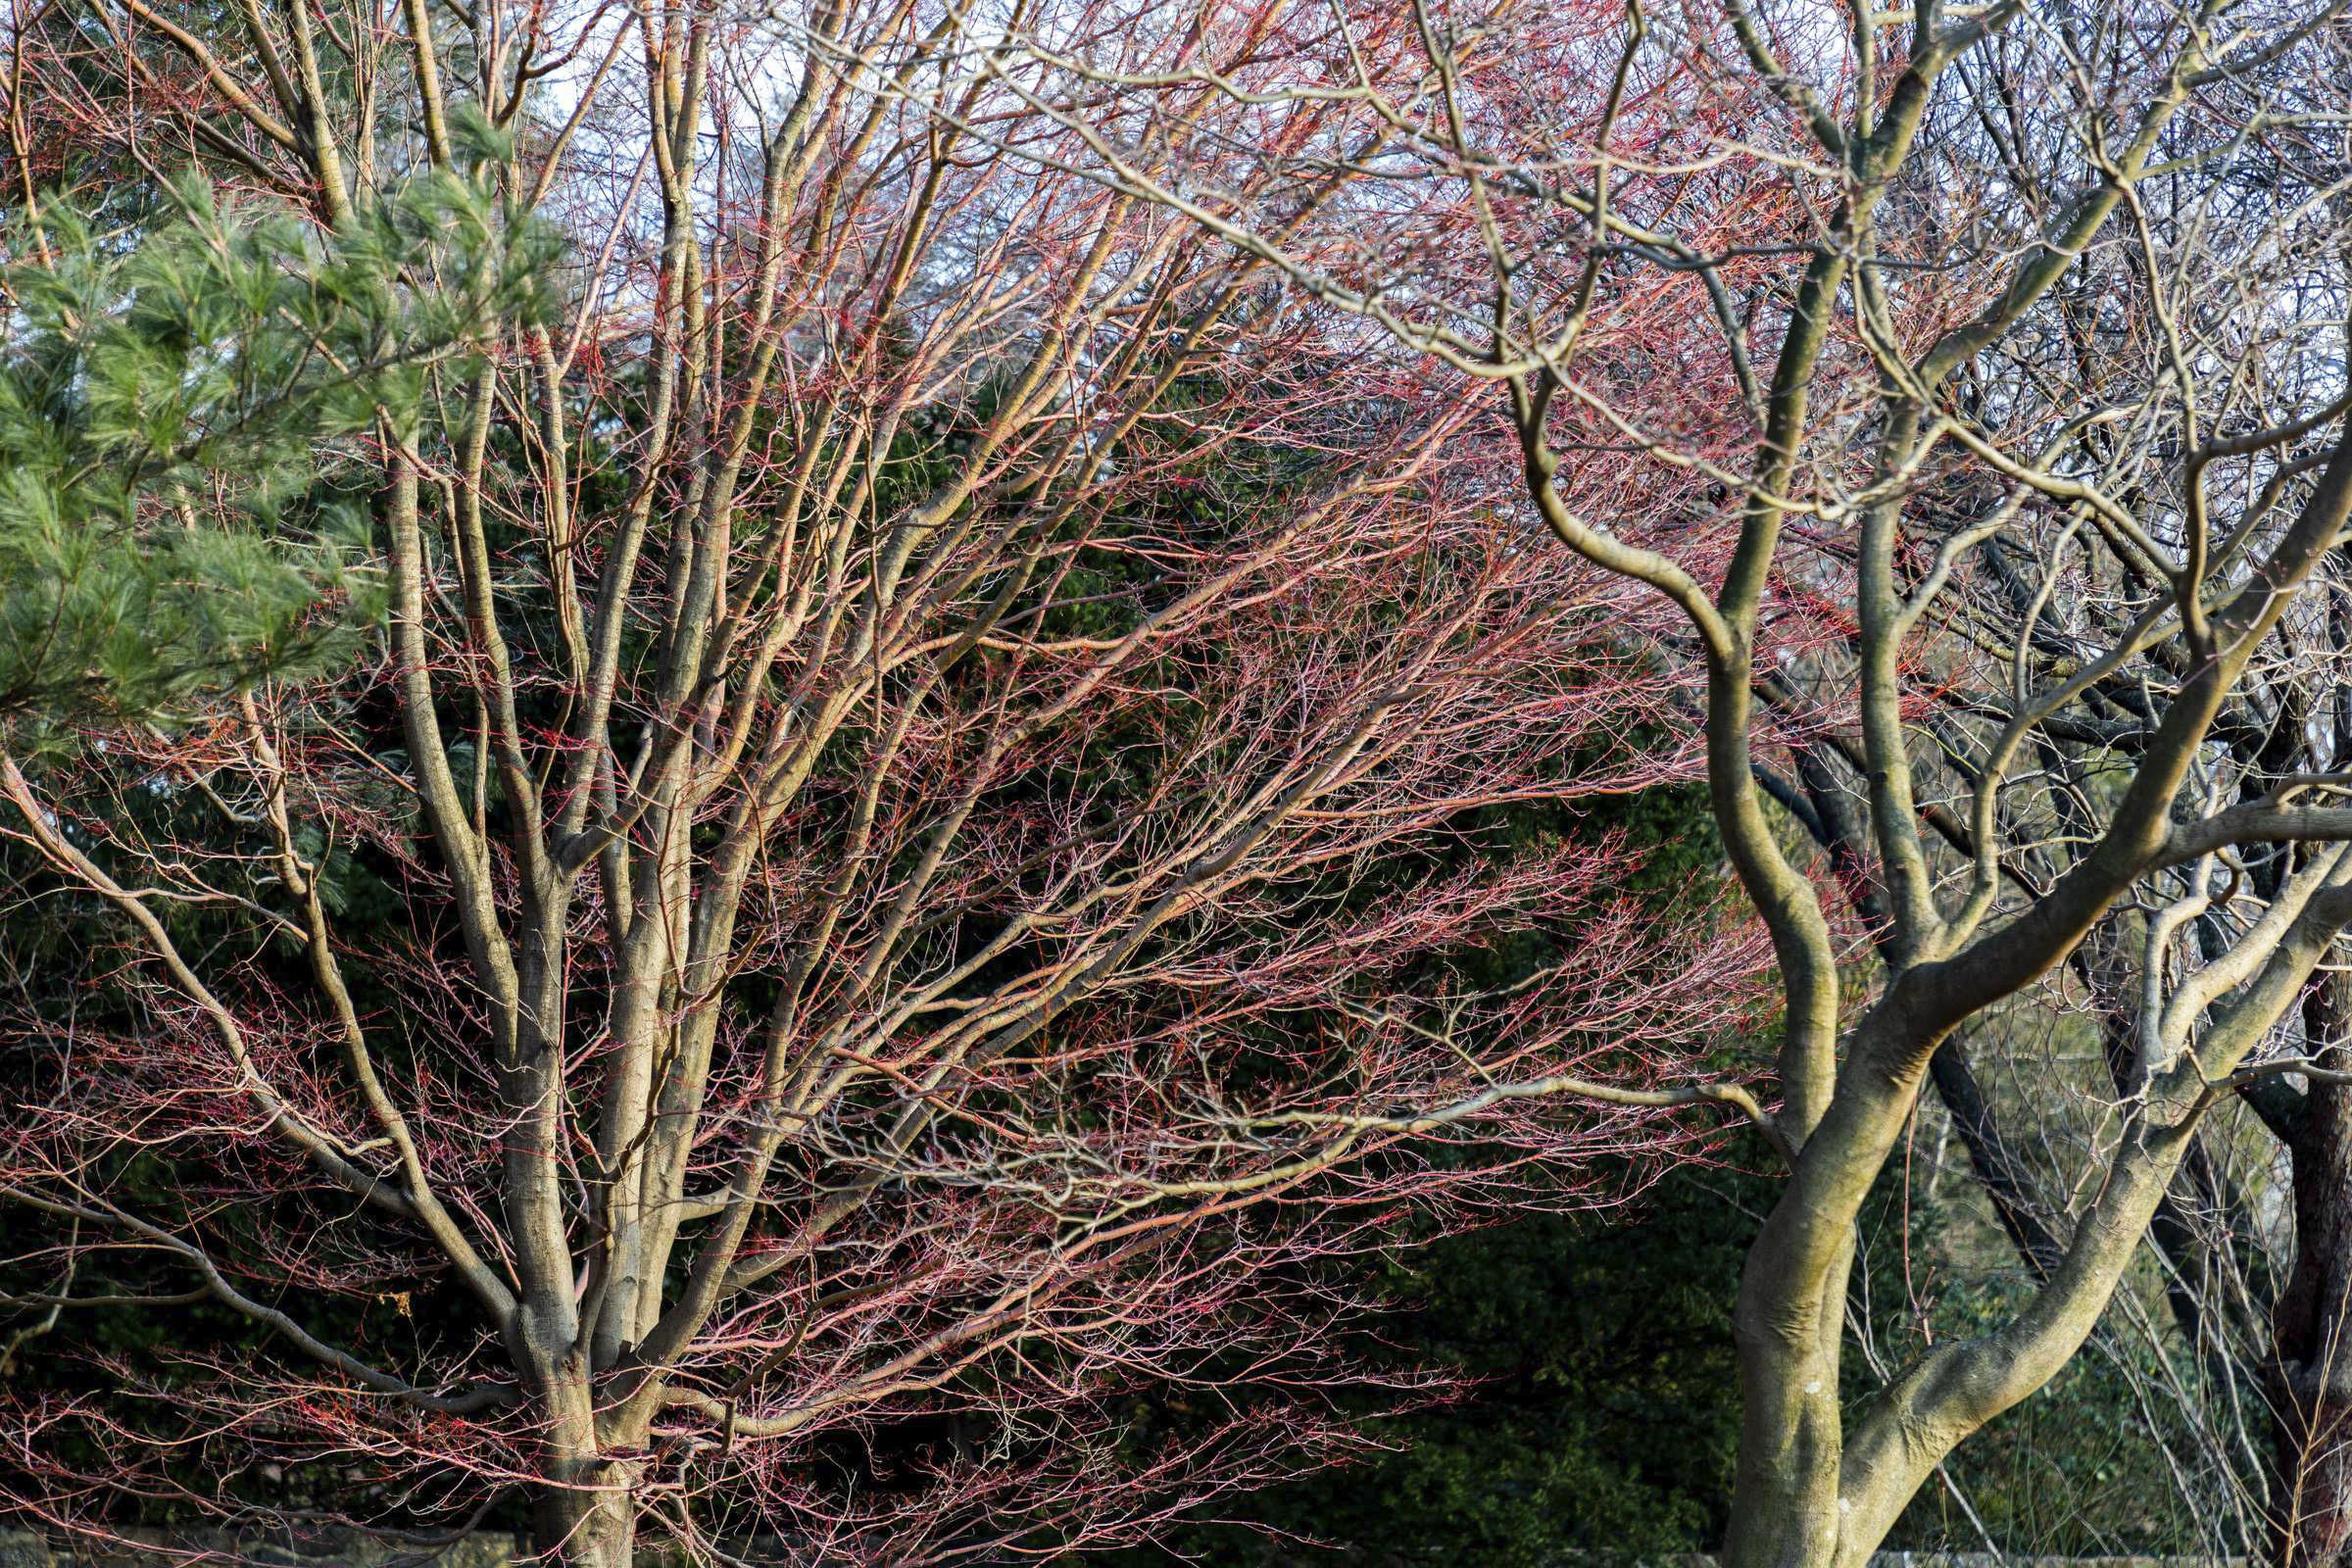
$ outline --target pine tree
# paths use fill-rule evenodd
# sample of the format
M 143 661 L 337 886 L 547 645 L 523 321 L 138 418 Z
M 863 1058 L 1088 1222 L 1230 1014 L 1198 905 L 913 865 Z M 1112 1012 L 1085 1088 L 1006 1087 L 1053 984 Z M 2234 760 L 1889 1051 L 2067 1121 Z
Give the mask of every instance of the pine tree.
M 162 718 L 267 676 L 301 675 L 348 652 L 380 612 L 383 586 L 367 562 L 368 487 L 353 462 L 377 438 L 383 410 L 415 403 L 426 365 L 466 354 L 473 325 L 490 311 L 525 310 L 539 254 L 531 226 L 493 220 L 489 196 L 462 177 L 434 175 L 324 239 L 281 210 L 223 211 L 201 180 L 175 182 L 162 221 L 132 236 L 100 233 L 63 202 L 19 226 L 18 263 L 0 274 L 10 312 L 0 351 L 0 721 L 53 729 L 97 714 L 114 720 Z M 441 287 L 428 294 L 392 286 L 430 248 Z

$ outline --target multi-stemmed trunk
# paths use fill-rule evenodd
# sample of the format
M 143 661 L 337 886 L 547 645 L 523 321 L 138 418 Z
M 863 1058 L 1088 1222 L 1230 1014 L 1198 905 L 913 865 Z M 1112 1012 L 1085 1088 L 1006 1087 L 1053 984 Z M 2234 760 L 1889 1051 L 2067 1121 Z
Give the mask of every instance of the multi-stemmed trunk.
M 2089 1334 L 2139 1243 L 2187 1145 L 2186 1129 L 2147 1116 L 2127 1127 L 2104 1193 L 2080 1221 L 2061 1266 L 2029 1307 L 2007 1326 L 1980 1339 L 1941 1342 L 1886 1389 L 1848 1410 L 1837 1378 L 1851 1250 L 1852 1212 L 1834 1199 L 1851 1181 L 1867 1187 L 1882 1162 L 1869 1149 L 1808 1147 L 1801 1161 L 1838 1167 L 1835 1180 L 1794 1181 L 1758 1239 L 1745 1271 L 1737 1320 L 1746 1413 L 1733 1517 L 1724 1556 L 1727 1568 L 1860 1568 L 1880 1545 L 1922 1483 L 1959 1442 L 2054 1376 Z M 1787 1288 L 1789 1260 L 1828 1254 L 1828 1266 L 1808 1271 L 1816 1286 L 1799 1293 Z
M 2150 1069 L 2127 1107 L 2097 1191 L 2076 1218 L 2056 1267 L 2015 1318 L 1986 1335 L 1936 1344 L 1886 1388 L 1847 1410 L 1837 1380 L 1855 1216 L 1914 1107 L 1929 1057 L 1948 1028 L 1944 975 L 1924 968 L 1898 978 L 1848 1038 L 1835 1097 L 1809 1126 L 1796 1122 L 1783 1140 L 1795 1146 L 1788 1182 L 1749 1254 L 1737 1317 L 1746 1412 L 1727 1563 L 1730 1568 L 1858 1568 L 1879 1545 L 1919 1487 L 1959 1442 L 2042 1386 L 2066 1364 L 2094 1327 L 2163 1201 L 2216 1089 L 2295 1003 L 2352 910 L 2352 857 L 2333 851 L 2265 912 L 2265 959 L 2176 1059 Z M 2321 520 L 2341 525 L 2341 495 Z M 1983 968 L 1967 971 L 1962 987 L 1982 985 Z M 2352 458 L 2344 459 L 2340 478 L 2352 483 Z
M 530 1369 L 529 1381 L 538 1386 L 542 1439 L 540 1473 L 534 1490 L 530 1544 L 536 1560 L 553 1568 L 631 1568 L 640 1511 L 640 1467 L 631 1461 L 632 1445 L 619 1441 L 608 1425 L 615 1411 L 600 1410 L 599 1392 L 589 1373 L 589 1358 L 577 1343 L 576 1326 L 570 1326 L 560 1336 L 544 1336 L 517 1346 L 517 1360 Z

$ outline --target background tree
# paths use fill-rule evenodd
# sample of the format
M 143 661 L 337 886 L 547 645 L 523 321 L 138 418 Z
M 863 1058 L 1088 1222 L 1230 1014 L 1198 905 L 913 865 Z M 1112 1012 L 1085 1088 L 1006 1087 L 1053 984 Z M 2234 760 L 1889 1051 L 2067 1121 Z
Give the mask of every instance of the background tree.
M 6 274 L 15 319 L 0 376 L 0 714 L 17 726 L 55 724 L 91 713 L 143 719 L 275 672 L 296 673 L 337 653 L 352 625 L 378 613 L 376 582 L 353 568 L 364 544 L 364 514 L 319 462 L 319 445 L 352 432 L 395 381 L 453 341 L 455 319 L 391 322 L 345 308 L 352 295 L 383 293 L 375 246 L 325 257 L 285 223 L 237 231 L 190 185 L 186 212 L 126 252 L 105 248 L 74 214 L 62 210 L 22 236 L 44 257 Z M 416 202 L 371 238 L 414 252 L 399 231 L 444 219 Z M 527 273 L 471 280 L 488 294 L 519 295 Z

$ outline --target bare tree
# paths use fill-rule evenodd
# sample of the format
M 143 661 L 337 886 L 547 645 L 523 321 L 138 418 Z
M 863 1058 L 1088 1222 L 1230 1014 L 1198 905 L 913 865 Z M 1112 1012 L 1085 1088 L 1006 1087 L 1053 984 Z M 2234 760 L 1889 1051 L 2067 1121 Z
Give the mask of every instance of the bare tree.
M 1730 1562 L 1860 1562 L 1952 1447 L 2045 1382 L 2083 1343 L 2180 1176 L 2210 1107 L 2264 1082 L 2325 1073 L 2334 1038 L 2301 1004 L 2352 912 L 2342 731 L 2341 553 L 2352 479 L 2346 414 L 2341 6 L 1454 6 L 1293 15 L 1282 51 L 1235 52 L 1256 12 L 1240 7 L 1179 39 L 1107 37 L 1042 17 L 997 57 L 1002 77 L 1087 139 L 1096 178 L 1182 213 L 1396 344 L 1487 389 L 1522 446 L 1528 505 L 1574 555 L 1649 587 L 1686 616 L 1668 651 L 1702 669 L 1712 806 L 1736 869 L 1775 941 L 1785 1001 L 1777 1125 L 1797 1153 L 1739 1287 L 1745 1420 Z M 1983 1337 L 1922 1347 L 1884 1388 L 1858 1396 L 1839 1383 L 1854 1220 L 1934 1074 L 1966 1118 L 1966 1062 L 1947 1043 L 1999 1044 L 1998 1021 L 2027 1008 L 2108 1017 L 2113 1061 L 2058 1204 L 2003 1206 L 2040 1281 L 2016 1318 Z M 1260 122 L 1239 145 L 1186 136 L 1184 115 L 1208 101 L 1250 106 Z M 1298 194 L 1337 179 L 1354 190 L 1294 222 Z M 1141 137 L 1102 110 L 1157 111 Z M 2043 1095 L 2082 1098 L 2082 1084 L 2045 1076 Z M 1793 823 L 1828 854 L 1796 853 Z
M 267 1333 L 268 1350 L 184 1345 L 93 1402 L 11 1396 L 19 1508 L 94 1530 L 126 1495 L 261 1509 L 263 1461 L 293 1471 L 335 1514 L 445 1532 L 520 1492 L 549 1558 L 625 1565 L 642 1527 L 700 1550 L 756 1534 L 792 1560 L 906 1563 L 1135 1539 L 1196 1501 L 1346 1448 L 1344 1341 L 1360 1304 L 1335 1265 L 1418 1207 L 1442 1226 L 1503 1195 L 1601 1202 L 1580 1160 L 1674 1145 L 1677 1105 L 1763 1115 L 1740 1085 L 1684 1083 L 1691 1050 L 1748 1017 L 1762 946 L 1737 925 L 1661 934 L 1617 905 L 1615 846 L 1553 842 L 1503 862 L 1410 858 L 1474 829 L 1480 810 L 1687 777 L 1696 753 L 1643 744 L 1690 683 L 1628 648 L 1672 641 L 1647 595 L 1507 527 L 1515 451 L 1434 380 L 1187 220 L 1075 172 L 1097 134 L 1023 101 L 952 11 L 883 0 L 772 16 L 710 6 L 242 5 L 218 17 L 136 0 L 94 0 L 22 18 L 9 72 L 16 178 L 34 205 L 135 206 L 133 185 L 193 158 L 235 213 L 298 212 L 308 237 L 222 281 L 271 318 L 348 253 L 376 268 L 345 309 L 397 375 L 319 462 L 371 515 L 356 575 L 389 601 L 381 643 L 317 677 L 267 680 L 161 722 L 94 725 L 0 756 L 15 904 L 68 938 L 42 990 L 8 1019 L 15 1081 L 0 1146 L 14 1303 L 30 1313 L 200 1296 Z M 1571 971 L 1498 996 L 1456 995 L 1428 958 L 1534 925 L 1580 934 Z M 103 290 L 11 340 L 65 430 L 114 303 Z M 533 257 L 541 287 L 469 313 L 456 344 L 405 345 L 401 322 L 476 254 Z M 124 487 L 125 527 L 203 526 L 245 495 L 234 456 Z M 1325 199 L 1282 168 L 1262 192 L 1302 232 Z M 1240 137 L 1254 114 L 1209 98 L 1182 117 L 1187 135 Z M 182 337 L 233 370 L 251 349 L 191 311 Z M 337 338 L 297 314 L 299 365 L 337 359 Z M 1193 1416 L 1152 1431 L 1137 1404 L 1174 1396 Z M 26 266 L 84 265 L 33 243 Z

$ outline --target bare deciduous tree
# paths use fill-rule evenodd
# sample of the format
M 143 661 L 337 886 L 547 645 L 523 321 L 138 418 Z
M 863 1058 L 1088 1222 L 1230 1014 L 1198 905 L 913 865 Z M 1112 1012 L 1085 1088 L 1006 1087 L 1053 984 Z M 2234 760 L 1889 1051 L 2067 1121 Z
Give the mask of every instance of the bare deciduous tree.
M 1105 36 L 1042 16 L 994 57 L 1004 80 L 1086 138 L 1095 178 L 1187 216 L 1391 342 L 1484 388 L 1522 444 L 1528 505 L 1574 555 L 1653 590 L 1686 617 L 1666 653 L 1705 671 L 1704 738 L 1715 815 L 1740 877 L 1774 937 L 1785 1003 L 1777 1125 L 1797 1153 L 1739 1287 L 1745 1423 L 1729 1560 L 1736 1565 L 1861 1562 L 1953 1446 L 2046 1382 L 2090 1333 L 2220 1100 L 2315 1070 L 2337 1044 L 2302 1004 L 2352 912 L 2343 744 L 2343 529 L 2351 502 L 2340 5 L 1703 5 L 1438 6 L 1294 15 L 1282 48 L 1232 63 L 1224 49 L 1259 13 L 1239 7 L 1182 38 Z M 1997 1045 L 1999 1021 L 2029 1007 L 2101 1018 L 2116 1059 L 2058 1202 L 2002 1209 L 2039 1283 L 2016 1318 L 1979 1338 L 1922 1346 L 1881 1390 L 1840 1387 L 1854 1219 L 1934 1074 L 1970 1133 L 1991 1134 L 1955 1039 Z M 1187 116 L 1209 101 L 1254 112 L 1248 174 L 1171 175 L 1168 151 L 1230 172 L 1232 156 L 1187 134 Z M 1353 190 L 1296 219 L 1300 194 L 1343 178 Z M 2328 1525 L 2286 1529 L 2288 1547 L 2335 1549 Z M 1999 1196 L 1998 1141 L 1979 1136 L 1980 1169 Z M 1136 136 L 1103 104 L 1156 117 Z
M 13 39 L 14 172 L 33 202 L 136 209 L 142 173 L 195 158 L 234 208 L 295 207 L 314 226 L 277 276 L 236 275 L 265 309 L 317 286 L 305 260 L 364 251 L 383 274 L 347 307 L 403 367 L 321 473 L 367 498 L 374 532 L 352 572 L 389 600 L 381 646 L 318 679 L 272 679 L 162 723 L 97 726 L 0 758 L 15 898 L 72 935 L 68 974 L 9 1020 L 15 1085 L 0 1146 L 14 1302 L 32 1311 L 199 1295 L 267 1333 L 267 1353 L 187 1345 L 105 1401 L 17 1400 L 10 1462 L 38 1478 L 20 1507 L 90 1529 L 126 1494 L 257 1508 L 267 1492 L 188 1485 L 272 1463 L 332 1480 L 334 1511 L 445 1530 L 522 1491 L 551 1559 L 625 1565 L 644 1526 L 700 1550 L 757 1534 L 793 1560 L 905 1563 L 1133 1539 L 1183 1505 L 1345 1446 L 1343 1344 L 1359 1302 L 1330 1261 L 1510 1192 L 1580 1203 L 1579 1159 L 1668 1145 L 1677 1105 L 1762 1114 L 1738 1084 L 1684 1084 L 1690 1051 L 1746 1017 L 1761 940 L 1645 928 L 1616 904 L 1611 844 L 1548 842 L 1502 860 L 1466 856 L 1480 810 L 1686 777 L 1696 755 L 1646 743 L 1689 683 L 1627 649 L 1671 640 L 1647 595 L 1505 525 L 1514 450 L 1435 381 L 1186 220 L 1079 172 L 1114 106 L 1077 130 L 1009 89 L 957 12 L 858 0 L 775 19 L 716 6 L 243 5 L 217 18 L 135 0 L 38 12 Z M 457 258 L 548 243 L 537 303 L 470 296 L 461 342 L 404 344 L 401 311 L 450 290 Z M 1450 995 L 1430 956 L 1534 926 L 1580 933 L 1569 970 L 1497 996 Z M 126 526 L 231 510 L 248 480 L 231 462 L 125 487 Z M 86 320 L 69 310 L 21 352 L 70 420 Z M 1351 185 L 1298 186 L 1279 166 L 1262 194 L 1301 233 Z M 419 180 L 447 198 L 405 253 L 379 222 Z M 1239 138 L 1255 116 L 1208 98 L 1181 117 L 1186 136 Z M 1301 152 L 1345 126 L 1338 103 L 1290 123 Z M 1187 1420 L 1138 1431 L 1138 1401 L 1174 1398 Z M 57 188 L 96 159 L 116 186 Z M 1275 12 L 1236 48 L 1280 47 Z

